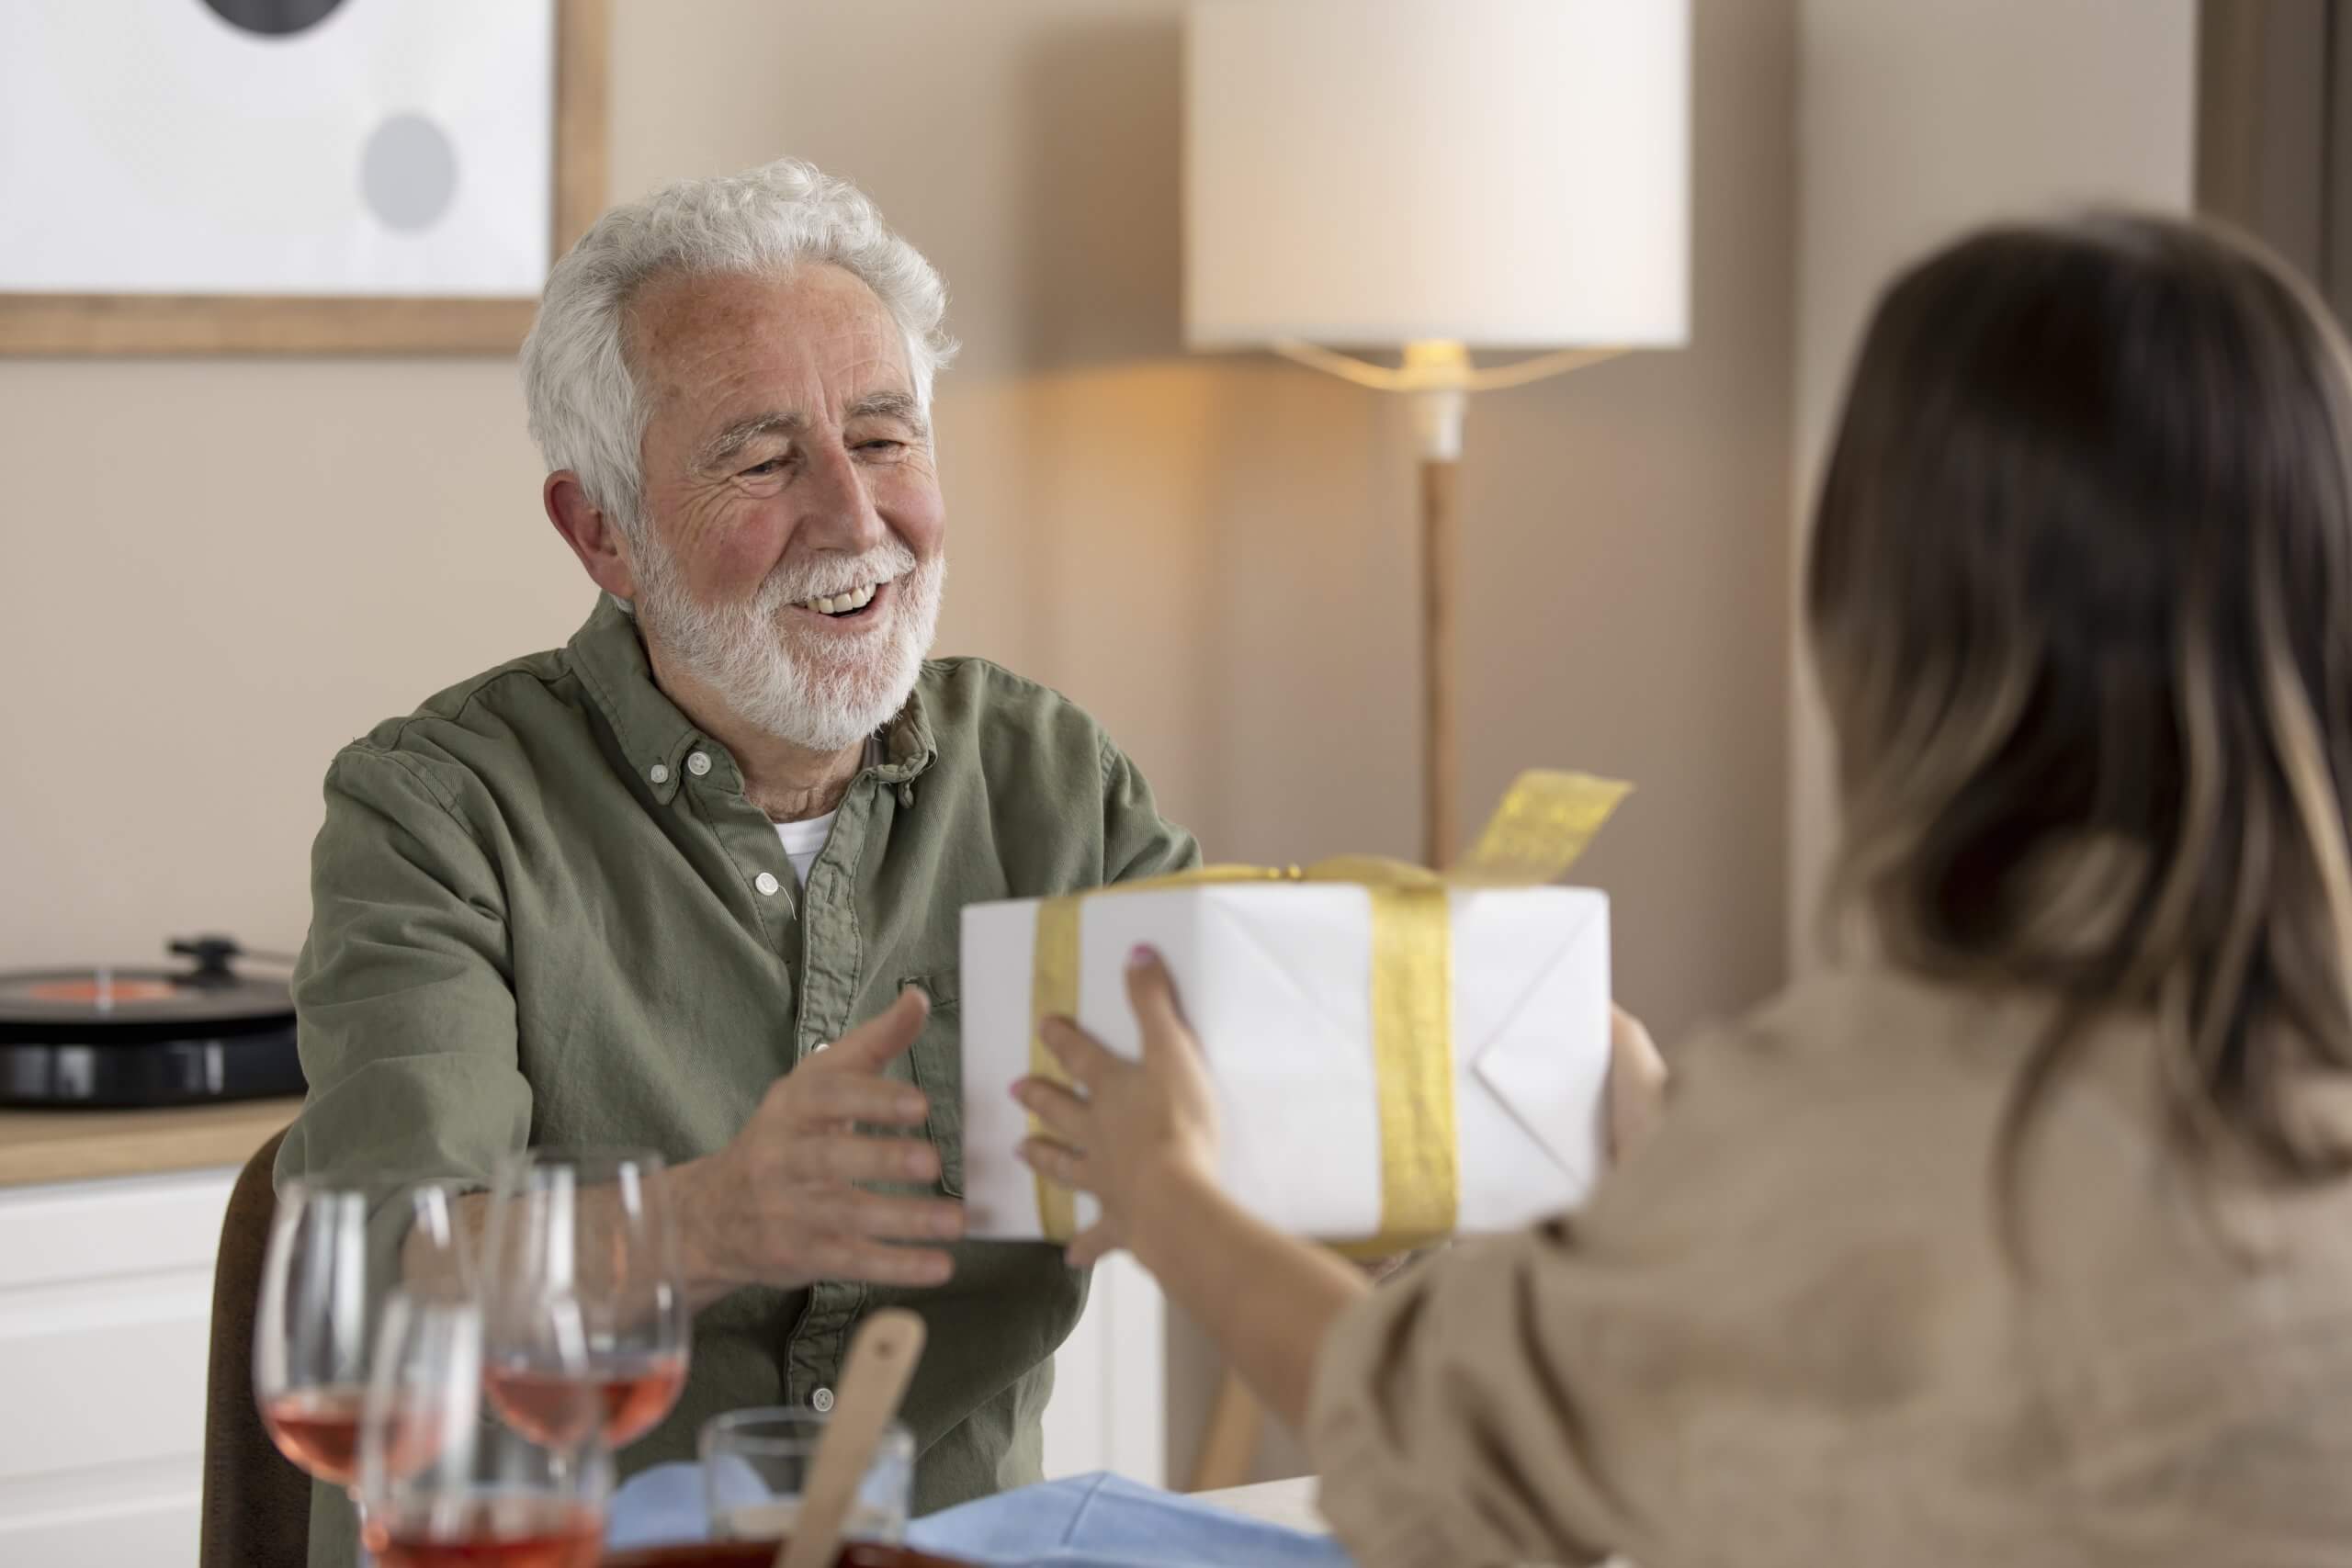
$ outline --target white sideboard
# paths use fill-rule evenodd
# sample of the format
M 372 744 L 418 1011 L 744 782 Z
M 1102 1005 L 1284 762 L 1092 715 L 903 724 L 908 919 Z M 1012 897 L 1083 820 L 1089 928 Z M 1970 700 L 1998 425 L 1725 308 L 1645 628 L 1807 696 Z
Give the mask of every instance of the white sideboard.
M 10 1418 L 0 1426 L 0 1564 L 86 1563 L 116 1568 L 189 1568 L 197 1551 L 213 1261 L 222 1217 L 236 1173 L 232 1168 L 69 1183 L 0 1188 L 0 1394 Z
M 1056 1357 L 1055 1389 L 1044 1419 L 1045 1467 L 1048 1479 L 1105 1469 L 1150 1485 L 1170 1484 L 1166 1390 L 1168 1381 L 1166 1309 L 1159 1286 L 1133 1258 L 1123 1252 L 1105 1259 L 1094 1270 L 1086 1312 Z

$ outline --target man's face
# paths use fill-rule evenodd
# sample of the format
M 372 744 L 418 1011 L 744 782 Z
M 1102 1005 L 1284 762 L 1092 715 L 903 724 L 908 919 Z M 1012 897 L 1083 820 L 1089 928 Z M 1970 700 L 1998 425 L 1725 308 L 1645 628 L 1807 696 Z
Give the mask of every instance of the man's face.
M 645 536 L 635 555 L 638 618 L 650 642 L 712 690 L 744 722 L 811 750 L 840 750 L 876 729 L 904 704 L 933 637 L 944 579 L 944 514 L 928 427 L 917 407 L 904 339 L 873 291 L 842 269 L 818 265 L 783 277 L 724 276 L 657 279 L 632 309 L 632 360 L 651 408 L 641 447 Z

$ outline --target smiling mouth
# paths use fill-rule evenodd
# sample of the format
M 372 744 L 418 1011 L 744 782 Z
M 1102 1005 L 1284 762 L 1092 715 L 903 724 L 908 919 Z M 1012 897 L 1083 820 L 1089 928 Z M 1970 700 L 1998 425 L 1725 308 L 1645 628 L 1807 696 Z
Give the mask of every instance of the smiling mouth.
M 887 585 L 887 581 L 861 585 L 833 595 L 820 596 L 799 602 L 793 606 L 836 621 L 858 619 L 865 615 Z

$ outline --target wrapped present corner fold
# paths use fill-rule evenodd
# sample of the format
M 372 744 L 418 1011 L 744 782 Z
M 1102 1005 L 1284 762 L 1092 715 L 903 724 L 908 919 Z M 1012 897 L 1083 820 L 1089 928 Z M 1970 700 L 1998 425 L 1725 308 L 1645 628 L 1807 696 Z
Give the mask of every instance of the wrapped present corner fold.
M 1066 1241 L 1093 1222 L 1092 1201 L 1036 1176 L 1014 1153 L 1034 1126 L 1006 1091 L 1021 1076 L 1063 1077 L 1037 1032 L 1045 1018 L 1068 1015 L 1121 1055 L 1137 1056 L 1141 1040 L 1125 992 L 1125 954 L 1140 942 L 1162 953 L 1207 1061 L 1220 1112 L 1220 1181 L 1239 1202 L 1279 1228 L 1366 1254 L 1392 1253 L 1460 1232 L 1511 1229 L 1578 1202 L 1600 1169 L 1609 1043 L 1608 901 L 1597 890 L 1548 886 L 1578 858 L 1629 788 L 1577 773 L 1529 772 L 1515 783 L 1464 861 L 1446 874 L 1374 857 L 1341 857 L 1301 868 L 1218 866 L 1060 897 L 974 905 L 963 913 L 961 982 L 967 1234 L 977 1238 Z

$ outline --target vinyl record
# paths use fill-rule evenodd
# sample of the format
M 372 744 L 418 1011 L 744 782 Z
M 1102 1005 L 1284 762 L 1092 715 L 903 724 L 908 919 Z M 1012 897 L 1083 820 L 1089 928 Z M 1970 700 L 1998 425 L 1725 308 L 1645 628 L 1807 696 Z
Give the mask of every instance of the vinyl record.
M 185 1038 L 236 1036 L 284 1029 L 292 1023 L 294 1009 L 283 980 L 240 975 L 202 981 L 190 975 L 147 968 L 93 968 L 0 974 L 0 1043 L 132 1043 Z
M 131 1109 L 303 1093 L 291 995 L 281 978 L 238 974 L 230 964 L 243 953 L 232 940 L 213 937 L 173 943 L 173 950 L 195 961 L 191 968 L 106 967 L 0 973 L 0 1105 L 50 1109 Z

